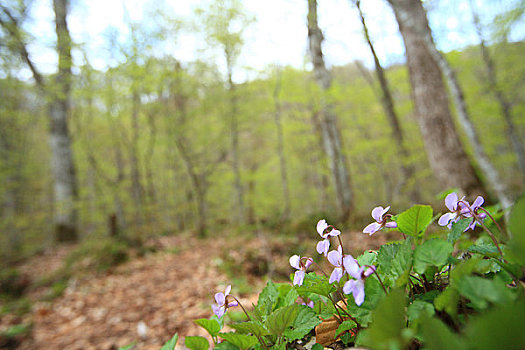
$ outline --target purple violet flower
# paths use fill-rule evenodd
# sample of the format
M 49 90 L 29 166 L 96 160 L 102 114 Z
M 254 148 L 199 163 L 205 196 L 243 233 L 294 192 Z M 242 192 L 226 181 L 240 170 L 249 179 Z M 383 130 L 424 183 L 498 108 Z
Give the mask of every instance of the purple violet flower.
M 439 226 L 447 226 L 450 230 L 453 223 L 457 222 L 461 217 L 461 216 L 469 213 L 468 202 L 465 202 L 463 197 L 459 200 L 457 194 L 454 192 L 447 195 L 445 199 L 445 204 L 449 211 L 449 212 L 442 215 L 438 221 Z
M 327 258 L 331 264 L 335 267 L 331 274 L 329 281 L 329 283 L 333 283 L 335 281 L 339 282 L 343 275 L 344 274 L 343 259 L 342 247 L 340 246 L 339 246 L 337 251 L 335 250 L 329 252 L 327 256 Z
M 212 309 L 214 313 L 219 319 L 224 315 L 226 311 L 229 307 L 233 307 L 238 305 L 238 302 L 234 300 L 235 301 L 228 302 L 228 297 L 231 290 L 231 284 L 226 287 L 225 293 L 220 292 L 215 294 L 215 300 L 217 304 L 212 304 Z
M 304 302 L 300 304 L 303 305 L 304 305 L 309 307 L 313 309 L 314 307 L 314 301 L 310 300 L 309 299 L 308 303 Z
M 327 224 L 326 220 L 322 219 L 317 224 L 317 231 L 323 239 L 322 241 L 319 241 L 316 248 L 318 253 L 327 256 L 330 245 L 329 236 L 334 236 L 332 237 L 338 236 L 341 232 L 332 226 Z M 331 229 L 330 231 L 326 232 L 330 227 Z
M 367 233 L 371 235 L 380 230 L 384 227 L 393 228 L 397 228 L 397 223 L 393 221 L 386 221 L 393 216 L 390 214 L 385 215 L 391 207 L 389 206 L 384 209 L 381 205 L 373 209 L 371 213 L 372 217 L 377 221 L 368 225 L 363 229 L 363 233 Z
M 484 198 L 482 196 L 478 196 L 474 202 L 472 204 L 470 208 L 477 216 L 477 218 L 473 216 L 473 220 L 465 230 L 466 231 L 469 229 L 474 229 L 477 224 L 479 224 L 478 220 L 479 218 L 482 222 L 486 217 L 488 215 L 484 212 L 478 213 L 478 209 L 482 206 L 484 202 Z M 472 217 L 472 213 L 469 211 L 469 212 L 464 214 L 465 217 Z
M 291 266 L 298 270 L 294 273 L 294 278 L 293 285 L 301 286 L 303 283 L 306 271 L 311 264 L 313 263 L 313 259 L 311 258 L 302 258 L 298 255 L 293 255 L 289 260 Z M 305 260 L 305 262 L 302 261 Z
M 364 289 L 366 277 L 370 276 L 376 270 L 375 266 L 364 267 L 360 267 L 356 260 L 352 256 L 348 255 L 343 260 L 343 262 L 345 269 L 355 280 L 352 279 L 346 282 L 343 287 L 343 292 L 346 294 L 352 294 L 354 298 L 356 305 L 359 306 L 364 302 L 365 296 L 365 289 Z

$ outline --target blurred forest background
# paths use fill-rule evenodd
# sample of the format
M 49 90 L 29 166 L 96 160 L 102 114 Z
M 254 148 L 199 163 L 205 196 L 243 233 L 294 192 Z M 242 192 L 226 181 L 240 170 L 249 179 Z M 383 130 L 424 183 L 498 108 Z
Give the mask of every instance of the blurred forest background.
M 39 52 L 30 49 L 41 33 L 29 31 L 39 15 L 31 11 L 34 1 L 8 0 L 0 5 L 0 233 L 1 259 L 17 259 L 60 241 L 77 241 L 88 237 L 121 236 L 140 241 L 151 235 L 172 234 L 188 230 L 203 236 L 233 229 L 248 232 L 261 228 L 290 234 L 303 227 L 311 227 L 321 217 L 356 228 L 369 220 L 370 209 L 377 205 L 391 205 L 397 212 L 412 202 L 439 204 L 438 193 L 456 187 L 469 195 L 472 188 L 443 181 L 425 147 L 417 115 L 406 61 L 386 64 L 356 61 L 326 68 L 321 51 L 316 54 L 314 33 L 318 29 L 312 1 L 302 1 L 303 13 L 309 3 L 308 31 L 302 68 L 269 63 L 265 69 L 255 70 L 237 63 L 245 44 L 243 34 L 258 19 L 246 10 L 241 1 L 212 1 L 196 7 L 190 19 L 175 16 L 167 3 L 149 4 L 143 21 L 126 20 L 129 29 L 123 34 L 110 27 L 99 40 L 109 61 L 104 69 L 94 68 L 89 59 L 94 56 L 85 42 L 72 41 L 66 16 L 76 2 L 52 1 L 56 39 L 46 39 L 58 58 L 54 73 L 39 69 Z M 444 54 L 462 90 L 470 125 L 457 118 L 454 125 L 485 194 L 490 194 L 493 202 L 515 198 L 523 189 L 525 170 L 522 145 L 525 132 L 525 44 L 510 35 L 523 26 L 524 1 L 465 1 L 470 22 L 459 24 L 477 33 L 477 43 Z M 183 60 L 158 48 L 177 44 L 179 32 L 201 32 L 208 46 L 216 51 L 215 59 Z M 347 20 L 379 27 L 376 18 L 358 9 L 359 2 L 351 1 Z M 480 163 L 488 159 L 503 189 L 496 189 Z M 425 1 L 427 13 L 439 12 L 441 0 Z M 249 79 L 234 79 L 237 71 L 250 71 Z M 362 40 L 372 45 L 377 39 L 362 31 Z M 454 95 L 449 99 L 451 112 L 457 116 Z M 384 81 L 389 92 L 391 109 L 385 101 Z M 323 84 L 319 74 L 329 73 L 329 84 Z M 450 36 L 434 36 L 435 43 L 449 40 Z M 453 178 L 455 171 L 449 169 L 445 176 Z M 472 129 L 479 144 L 472 143 Z M 332 139 L 335 148 L 325 144 Z

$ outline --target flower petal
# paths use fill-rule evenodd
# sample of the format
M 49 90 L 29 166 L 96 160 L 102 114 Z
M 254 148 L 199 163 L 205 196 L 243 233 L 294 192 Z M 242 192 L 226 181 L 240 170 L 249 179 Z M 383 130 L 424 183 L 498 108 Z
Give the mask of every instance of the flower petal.
M 478 196 L 474 202 L 473 203 L 471 207 L 473 208 L 471 209 L 475 209 L 483 205 L 484 202 L 484 198 L 482 196 Z
M 319 242 L 318 243 L 316 249 L 319 254 L 323 254 L 326 256 L 328 252 L 330 245 L 330 243 L 328 239 L 326 239 Z
M 293 285 L 301 286 L 302 285 L 304 280 L 305 272 L 304 270 L 299 270 L 295 272 L 294 277 Z
M 384 210 L 382 206 L 378 206 L 373 209 L 371 214 L 374 219 L 378 222 L 380 222 L 382 221 L 382 217 L 383 213 Z
M 355 284 L 358 282 L 355 280 L 350 280 L 346 282 L 343 287 L 343 291 L 345 294 L 349 294 L 353 293 L 355 286 Z
M 366 271 L 365 269 L 364 276 L 367 277 L 369 276 L 376 271 L 376 267 L 373 265 L 371 265 Z
M 324 238 L 326 238 L 322 235 L 324 234 L 324 230 L 328 227 L 328 223 L 327 225 L 326 220 L 322 219 L 317 223 L 317 227 L 316 228 L 318 233 Z
M 385 226 L 385 227 L 390 228 L 395 228 L 397 227 L 397 223 L 394 221 L 390 221 L 386 223 Z
M 333 236 L 333 237 L 337 236 L 341 234 L 341 231 L 335 229 L 331 230 L 328 234 L 329 236 Z
M 231 285 L 228 285 L 226 288 L 224 295 L 225 295 L 225 296 L 230 294 L 231 290 Z
M 334 251 L 330 251 L 327 255 L 327 258 L 332 265 L 336 267 L 340 267 L 342 263 L 342 256 L 340 252 L 338 251 L 332 250 Z
M 224 305 L 225 301 L 225 295 L 221 292 L 215 294 L 215 300 L 219 306 L 222 305 Z
M 311 258 L 307 258 L 305 263 L 304 264 L 304 270 L 308 269 L 311 265 L 313 263 L 313 259 Z
M 445 199 L 445 204 L 447 208 L 451 211 L 455 211 L 457 206 L 458 198 L 457 194 L 455 192 L 451 192 L 453 193 L 448 194 Z
M 356 281 L 355 285 L 353 289 L 353 294 L 356 305 L 359 306 L 364 302 L 365 294 L 364 285 L 364 281 L 360 280 L 362 281 Z
M 332 272 L 329 281 L 329 283 L 333 283 L 335 281 L 339 282 L 343 275 L 343 269 L 339 267 L 336 267 Z
M 212 305 L 212 309 L 214 313 L 219 319 L 223 316 L 225 312 L 225 308 L 224 306 L 220 306 L 213 304 Z
M 348 255 L 344 257 L 343 261 L 343 265 L 345 269 L 349 274 L 355 278 L 359 279 L 360 277 L 360 271 L 359 266 L 357 262 L 351 255 Z
M 381 224 L 377 223 L 378 222 L 374 222 L 368 225 L 363 229 L 363 233 L 367 233 L 370 235 L 371 235 L 381 229 Z
M 289 260 L 291 266 L 295 268 L 296 269 L 300 269 L 300 256 L 298 255 L 293 255 Z
M 228 303 L 228 307 L 233 307 L 238 306 L 238 302 L 236 301 L 232 301 Z
M 456 213 L 450 213 L 450 212 L 442 215 L 438 221 L 438 223 L 440 226 L 444 226 L 448 224 L 456 215 Z

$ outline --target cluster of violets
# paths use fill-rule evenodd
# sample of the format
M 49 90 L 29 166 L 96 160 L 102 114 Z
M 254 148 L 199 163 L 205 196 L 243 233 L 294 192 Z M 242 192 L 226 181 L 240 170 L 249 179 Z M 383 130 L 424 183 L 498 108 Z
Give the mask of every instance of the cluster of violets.
M 341 231 L 330 225 L 323 219 L 317 223 L 316 229 L 322 240 L 318 242 L 316 249 L 318 253 L 324 255 L 334 267 L 329 278 L 329 283 L 339 282 L 347 275 L 347 280 L 344 284 L 342 289 L 344 293 L 353 295 L 356 305 L 360 306 L 365 300 L 365 279 L 376 272 L 376 267 L 372 265 L 361 266 L 352 255 L 344 253 L 340 237 Z M 450 193 L 445 200 L 445 204 L 449 211 L 441 216 L 438 221 L 438 225 L 450 227 L 462 218 L 472 218 L 472 221 L 465 230 L 474 229 L 476 225 L 482 223 L 487 215 L 482 207 L 484 199 L 480 196 L 471 204 L 463 198 L 459 199 L 457 193 Z M 390 208 L 379 206 L 372 209 L 371 216 L 375 221 L 365 227 L 362 232 L 371 235 L 385 228 L 396 228 L 397 224 L 393 219 L 393 214 L 387 214 Z M 314 262 L 312 258 L 293 255 L 289 260 L 290 265 L 296 270 L 294 274 L 293 285 L 299 286 L 303 284 L 307 270 Z M 227 286 L 225 293 L 215 293 L 216 304 L 212 304 L 213 311 L 218 318 L 222 317 L 228 308 L 239 305 L 237 300 L 229 295 L 232 286 Z M 330 237 L 337 237 L 340 244 L 336 250 L 330 251 Z M 313 301 L 309 301 L 302 304 L 310 307 L 314 306 Z

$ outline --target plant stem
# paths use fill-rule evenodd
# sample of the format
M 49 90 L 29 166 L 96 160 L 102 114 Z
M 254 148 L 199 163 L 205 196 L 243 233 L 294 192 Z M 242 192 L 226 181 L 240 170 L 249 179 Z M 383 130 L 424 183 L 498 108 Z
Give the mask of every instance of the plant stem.
M 241 302 L 234 296 L 232 295 L 228 295 L 226 298 L 230 297 L 234 299 L 242 309 L 249 321 L 252 321 L 251 317 L 249 315 L 246 310 L 243 306 Z M 255 334 L 254 334 L 257 338 L 259 342 L 263 347 L 264 349 L 268 350 L 268 349 L 265 343 L 259 335 Z M 226 304 L 227 306 L 227 300 L 225 300 Z
M 379 276 L 375 268 L 373 268 L 373 272 L 377 278 L 381 285 L 385 293 L 386 296 L 388 293 L 385 286 L 384 286 L 383 282 Z M 371 268 L 371 266 L 367 265 L 364 266 Z
M 479 207 L 479 209 L 483 210 L 491 219 L 497 227 L 500 232 L 505 235 L 508 240 L 509 236 L 508 233 L 504 230 L 502 228 L 493 217 L 485 208 L 481 207 Z
M 361 327 L 359 323 L 354 317 L 349 314 L 347 310 L 344 309 L 337 305 L 331 296 L 329 294 L 329 298 L 333 304 L 335 308 L 340 320 L 342 320 L 343 319 L 339 312 L 338 308 L 342 310 L 354 323 L 356 323 L 357 328 L 360 329 Z

